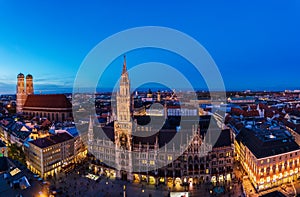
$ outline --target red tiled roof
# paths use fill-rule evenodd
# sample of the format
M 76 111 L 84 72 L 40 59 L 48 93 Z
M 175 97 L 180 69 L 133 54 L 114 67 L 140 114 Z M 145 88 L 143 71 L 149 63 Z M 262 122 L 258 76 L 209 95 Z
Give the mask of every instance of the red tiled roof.
M 23 109 L 35 107 L 42 108 L 71 108 L 72 106 L 70 102 L 66 97 L 65 95 L 61 94 L 46 94 L 44 95 L 28 95 L 27 99 L 24 105 Z
M 259 116 L 259 112 L 256 110 L 253 110 L 249 111 L 245 111 L 243 112 L 243 116 L 248 117 Z

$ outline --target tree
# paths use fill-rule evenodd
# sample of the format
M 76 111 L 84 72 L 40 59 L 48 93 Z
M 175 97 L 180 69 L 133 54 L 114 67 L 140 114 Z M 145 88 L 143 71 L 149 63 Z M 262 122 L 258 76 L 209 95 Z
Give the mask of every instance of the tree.
M 8 157 L 18 161 L 25 165 L 26 164 L 26 160 L 24 150 L 23 152 L 22 147 L 20 147 L 15 144 L 10 144 L 12 145 L 8 146 Z

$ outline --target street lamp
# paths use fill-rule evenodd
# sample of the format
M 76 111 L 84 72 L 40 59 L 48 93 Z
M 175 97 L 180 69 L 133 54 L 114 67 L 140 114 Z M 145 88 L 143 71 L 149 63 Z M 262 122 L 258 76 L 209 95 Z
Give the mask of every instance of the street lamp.
M 126 197 L 126 185 L 123 185 L 123 197 Z
M 187 178 L 185 176 L 183 185 L 185 190 L 186 191 L 189 184 L 188 185 Z

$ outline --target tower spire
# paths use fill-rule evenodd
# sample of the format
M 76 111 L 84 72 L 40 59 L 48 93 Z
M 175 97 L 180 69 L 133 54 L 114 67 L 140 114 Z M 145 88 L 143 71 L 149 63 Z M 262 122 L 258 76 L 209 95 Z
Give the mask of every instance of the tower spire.
M 126 55 L 124 55 L 123 69 L 122 74 L 126 73 L 127 72 L 126 63 Z
M 89 142 L 93 141 L 93 136 L 94 138 L 93 133 L 93 120 L 91 114 L 90 117 L 88 131 L 88 140 Z

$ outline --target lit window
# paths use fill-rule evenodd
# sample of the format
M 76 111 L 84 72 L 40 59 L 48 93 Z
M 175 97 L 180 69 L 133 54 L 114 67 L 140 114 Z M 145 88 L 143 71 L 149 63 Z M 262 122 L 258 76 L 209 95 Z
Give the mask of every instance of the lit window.
M 171 155 L 168 155 L 168 161 L 172 161 L 173 160 Z
M 261 178 L 260 180 L 260 184 L 264 184 L 264 178 Z

